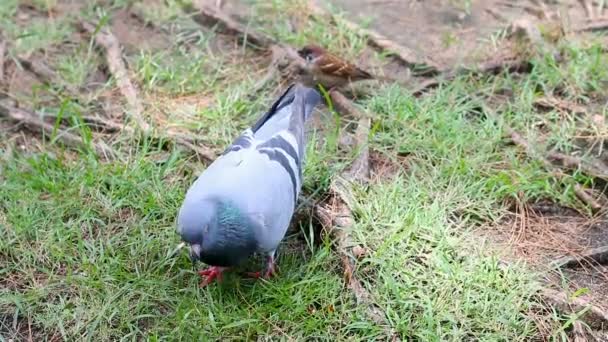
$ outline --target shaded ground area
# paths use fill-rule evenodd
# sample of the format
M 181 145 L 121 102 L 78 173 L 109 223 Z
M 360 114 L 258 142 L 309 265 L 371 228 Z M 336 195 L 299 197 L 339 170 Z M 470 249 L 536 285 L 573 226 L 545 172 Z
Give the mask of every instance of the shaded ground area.
M 607 320 L 590 323 L 588 310 L 608 311 L 606 260 L 575 259 L 608 244 L 608 223 L 606 219 L 608 71 L 602 6 L 596 2 L 402 1 L 334 1 L 339 6 L 326 13 L 307 1 L 180 2 L 176 1 L 9 1 L 0 10 L 0 265 L 0 337 L 17 340 L 131 339 L 320 340 L 487 340 L 608 339 Z M 173 250 L 179 241 L 174 231 L 174 218 L 185 192 L 198 173 L 268 106 L 283 87 L 294 79 L 292 57 L 276 54 L 277 46 L 296 48 L 312 40 L 372 71 L 394 77 L 398 83 L 372 81 L 360 84 L 361 93 L 349 100 L 331 92 L 331 106 L 321 106 L 310 125 L 303 194 L 293 225 L 280 251 L 278 278 L 256 282 L 231 274 L 223 284 L 202 289 L 185 253 Z M 371 40 L 375 31 L 408 53 L 399 53 Z M 551 302 L 544 293 L 550 288 L 566 296 L 562 303 Z M 421 77 L 415 63 L 436 66 L 435 72 Z M 562 257 L 575 257 L 573 266 L 551 266 Z M 366 36 L 355 22 L 372 30 Z M 260 267 L 256 259 L 242 268 Z M 270 43 L 252 42 L 265 35 Z

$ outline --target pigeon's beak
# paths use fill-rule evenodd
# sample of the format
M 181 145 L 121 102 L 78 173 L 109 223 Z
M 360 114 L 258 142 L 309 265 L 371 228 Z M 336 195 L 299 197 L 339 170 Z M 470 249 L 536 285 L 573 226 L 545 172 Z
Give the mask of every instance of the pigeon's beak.
M 194 263 L 200 259 L 201 245 L 199 244 L 191 244 L 190 247 L 190 258 L 193 263 Z

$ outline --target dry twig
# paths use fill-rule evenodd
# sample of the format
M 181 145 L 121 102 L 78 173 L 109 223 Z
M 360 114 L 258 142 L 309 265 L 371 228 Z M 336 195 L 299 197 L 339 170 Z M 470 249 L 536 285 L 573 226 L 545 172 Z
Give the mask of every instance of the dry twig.
M 41 131 L 48 136 L 52 136 L 55 134 L 56 139 L 71 147 L 78 147 L 87 146 L 86 142 L 83 138 L 66 131 L 56 130 L 54 125 L 47 123 L 42 120 L 35 114 L 23 109 L 1 104 L 0 107 L 0 115 L 6 117 L 11 120 L 26 125 L 31 131 Z M 105 158 L 108 158 L 115 155 L 115 152 L 109 147 L 102 142 L 96 143 L 91 142 L 94 149 L 97 154 Z
M 110 30 L 102 28 L 98 30 L 95 25 L 84 21 L 79 24 L 85 31 L 94 36 L 96 44 L 105 50 L 107 64 L 110 72 L 114 77 L 121 93 L 125 98 L 129 106 L 129 113 L 139 127 L 146 133 L 151 130 L 150 125 L 145 121 L 143 116 L 144 108 L 139 98 L 135 87 L 128 76 L 127 68 L 122 58 L 122 49 L 120 43 Z

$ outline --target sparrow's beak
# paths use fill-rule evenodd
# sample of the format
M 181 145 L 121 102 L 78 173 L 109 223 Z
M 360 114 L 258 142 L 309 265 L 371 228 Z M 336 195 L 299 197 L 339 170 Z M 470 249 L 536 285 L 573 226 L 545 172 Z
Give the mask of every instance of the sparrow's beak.
M 194 263 L 200 259 L 201 247 L 201 245 L 199 244 L 193 244 L 191 245 L 190 246 L 190 258 L 193 263 Z

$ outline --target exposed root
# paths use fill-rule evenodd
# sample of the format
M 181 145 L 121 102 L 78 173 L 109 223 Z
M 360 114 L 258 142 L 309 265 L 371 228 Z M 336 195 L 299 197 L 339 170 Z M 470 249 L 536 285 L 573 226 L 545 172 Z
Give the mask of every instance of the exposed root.
M 567 256 L 559 259 L 553 262 L 552 265 L 557 268 L 572 268 L 579 267 L 587 263 L 593 262 L 599 264 L 608 264 L 608 246 L 602 246 L 604 247 L 593 248 L 588 250 L 584 253 L 580 255 L 576 256 Z
M 508 19 L 503 15 L 497 11 L 490 7 L 484 9 L 485 11 L 497 20 L 503 22 L 508 22 Z
M 571 314 L 581 314 L 579 319 L 586 323 L 591 328 L 600 330 L 608 326 L 608 314 L 601 308 L 591 304 L 587 301 L 581 298 L 571 298 L 565 293 L 550 289 L 544 289 L 540 294 L 541 299 L 555 308 L 564 313 Z
M 426 79 L 411 91 L 413 96 L 420 96 L 429 90 L 454 79 L 459 76 L 469 74 L 477 74 L 481 75 L 488 74 L 495 75 L 505 71 L 521 73 L 527 73 L 531 71 L 533 66 L 528 60 L 521 58 L 517 58 L 509 54 L 510 55 L 490 59 L 481 63 L 474 69 L 464 67 L 446 71 L 435 77 Z
M 55 129 L 54 125 L 47 123 L 40 119 L 38 115 L 27 110 L 6 105 L 0 103 L 0 115 L 18 123 L 26 125 L 29 129 L 35 132 L 41 131 L 48 136 L 53 136 L 54 134 L 56 140 L 60 141 L 66 145 L 72 147 L 87 147 L 87 143 L 83 138 L 66 131 Z M 108 146 L 102 142 L 96 143 L 91 142 L 92 147 L 98 155 L 107 159 L 117 154 Z
M 194 14 L 192 18 L 200 25 L 210 27 L 217 26 L 222 33 L 233 35 L 239 38 L 244 45 L 249 44 L 261 48 L 266 48 L 274 44 L 274 40 L 258 32 L 252 30 L 233 19 L 228 15 L 221 11 L 220 6 L 211 6 L 204 4 L 204 1 L 199 0 L 193 2 L 191 6 L 186 6 L 185 11 Z
M 128 76 L 127 68 L 123 60 L 121 44 L 109 29 L 101 28 L 98 29 L 95 25 L 84 21 L 79 24 L 83 30 L 94 36 L 94 39 L 97 45 L 101 47 L 105 50 L 107 64 L 110 72 L 113 76 L 121 93 L 125 98 L 129 107 L 129 113 L 131 117 L 136 123 L 140 129 L 147 133 L 151 130 L 150 125 L 145 121 L 143 116 L 144 108 L 139 98 L 135 87 Z
M 604 207 L 593 195 L 589 193 L 590 189 L 585 189 L 581 184 L 575 183 L 573 189 L 576 195 L 581 201 L 585 203 L 591 208 L 594 213 L 600 210 Z
M 78 94 L 78 90 L 74 86 L 63 81 L 61 77 L 58 76 L 56 72 L 47 65 L 41 61 L 36 59 L 30 60 L 23 58 L 18 58 L 14 60 L 21 67 L 35 76 L 39 80 L 43 83 L 50 85 L 61 85 L 66 89 L 72 94 Z
M 349 179 L 363 182 L 367 182 L 370 178 L 369 155 L 369 149 L 367 145 L 368 138 L 370 127 L 370 119 L 369 115 L 358 110 L 344 95 L 337 91 L 331 91 L 330 94 L 332 101 L 336 109 L 341 113 L 350 115 L 359 119 L 355 136 L 356 145 L 359 149 L 358 157 L 354 160 L 347 174 Z
M 415 52 L 404 46 L 400 45 L 386 37 L 374 31 L 368 29 L 364 29 L 354 22 L 341 18 L 340 22 L 350 29 L 367 38 L 367 42 L 371 46 L 388 52 L 404 65 L 411 69 L 419 75 L 430 75 L 439 73 L 442 68 L 436 63 L 426 58 L 423 60 L 419 58 Z M 313 0 L 309 0 L 309 7 L 314 15 L 321 17 L 328 17 L 335 23 L 336 19 Z
M 578 0 L 578 1 L 583 8 L 588 19 L 593 20 L 595 16 L 594 17 L 593 5 L 591 1 L 585 0 Z

